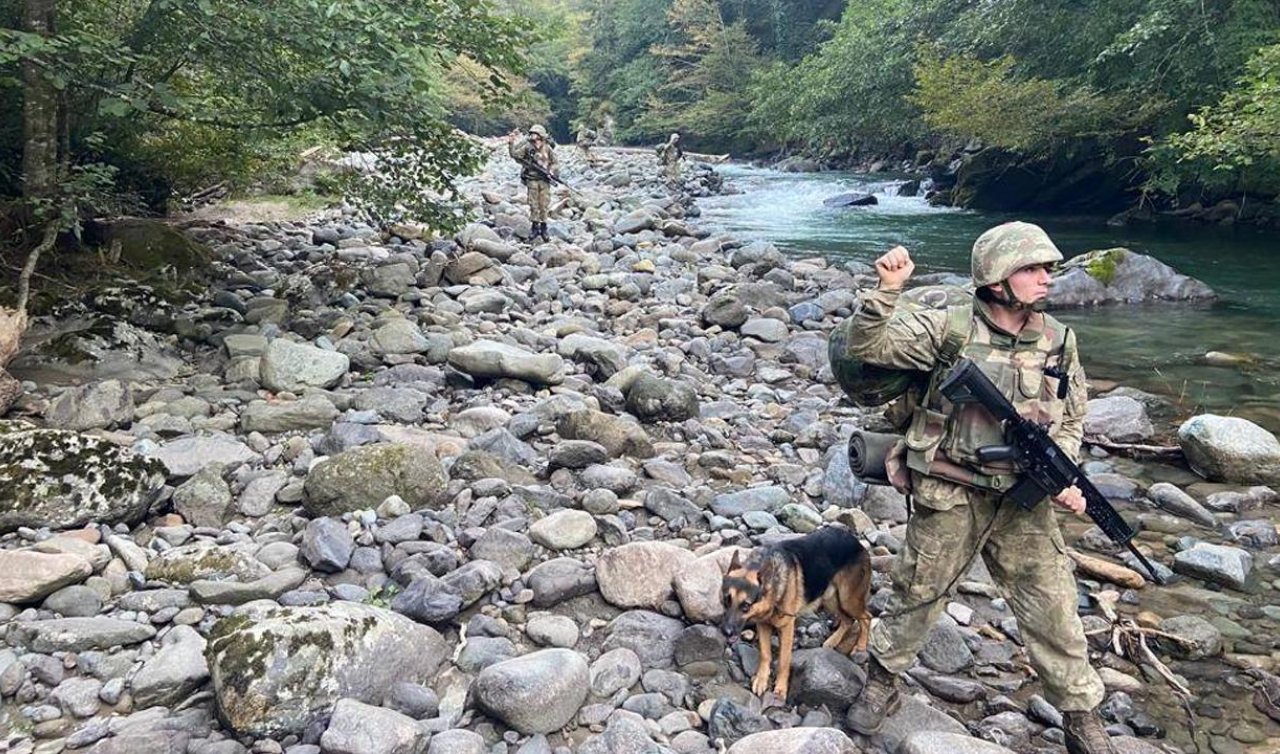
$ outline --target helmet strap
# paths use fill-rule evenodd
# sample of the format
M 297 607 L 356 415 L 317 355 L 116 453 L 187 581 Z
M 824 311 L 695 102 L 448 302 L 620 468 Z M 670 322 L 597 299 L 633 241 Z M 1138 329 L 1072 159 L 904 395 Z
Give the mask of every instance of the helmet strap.
M 1002 280 L 1000 284 L 1005 295 L 1005 300 L 1000 302 L 1011 309 L 1024 311 L 1041 312 L 1047 310 L 1048 301 L 1043 299 L 1030 304 L 1028 304 L 1018 299 L 1014 293 L 1007 279 Z

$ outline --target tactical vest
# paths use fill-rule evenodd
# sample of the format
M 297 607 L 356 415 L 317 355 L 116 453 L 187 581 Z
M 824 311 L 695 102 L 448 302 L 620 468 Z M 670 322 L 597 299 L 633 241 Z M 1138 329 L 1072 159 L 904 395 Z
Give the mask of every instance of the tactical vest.
M 1007 444 L 1002 427 L 986 409 L 974 404 L 953 405 L 940 394 L 938 386 L 949 369 L 960 357 L 972 360 L 1014 405 L 1020 415 L 1047 427 L 1059 425 L 1063 418 L 1065 401 L 1057 398 L 1059 378 L 1046 375 L 1044 370 L 1059 366 L 1065 373 L 1074 343 L 1069 329 L 1053 317 L 1043 313 L 1043 331 L 1025 330 L 1016 337 L 995 330 L 969 305 L 949 307 L 947 333 L 937 367 L 932 372 L 924 393 L 912 410 L 909 426 L 905 434 L 906 467 L 919 473 L 985 489 L 1006 490 L 1017 480 L 1016 469 L 1009 463 L 979 464 L 976 451 L 983 447 Z

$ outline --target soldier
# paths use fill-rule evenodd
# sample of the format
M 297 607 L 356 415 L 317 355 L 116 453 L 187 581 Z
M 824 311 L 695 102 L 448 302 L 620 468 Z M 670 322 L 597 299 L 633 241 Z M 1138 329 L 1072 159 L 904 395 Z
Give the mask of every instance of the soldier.
M 530 128 L 528 136 L 517 141 L 518 129 L 508 136 L 508 152 L 521 166 L 520 180 L 526 185 L 532 227 L 531 240 L 540 237 L 544 240 L 549 240 L 547 232 L 547 217 L 551 191 L 551 178 L 557 174 L 557 161 L 553 147 L 549 141 L 546 129 L 538 123 Z
M 896 247 L 876 260 L 879 288 L 864 295 L 850 337 L 850 348 L 871 365 L 928 371 L 931 375 L 890 471 L 897 470 L 897 485 L 911 490 L 914 511 L 892 573 L 893 593 L 870 637 L 867 685 L 849 713 L 850 727 L 871 736 L 898 706 L 897 675 L 910 666 L 943 608 L 947 594 L 979 553 L 1005 592 L 1048 700 L 1062 711 L 1066 747 L 1071 754 L 1115 754 L 1095 709 L 1104 697 L 1104 685 L 1088 662 L 1086 640 L 1077 611 L 1077 590 L 1061 533 L 1048 503 L 1029 511 L 1000 500 L 1016 476 L 1016 468 L 978 462 L 977 448 L 1004 444 L 1003 432 L 985 408 L 976 405 L 952 406 L 936 390 L 944 374 L 959 357 L 973 359 L 1024 415 L 1049 426 L 1050 435 L 1071 456 L 1079 455 L 1087 397 L 1073 332 L 1045 313 L 1051 269 L 1063 256 L 1042 228 L 1016 221 L 989 229 L 976 240 L 972 253 L 972 277 L 977 290 L 971 304 L 947 309 L 894 314 L 900 291 L 915 267 L 906 248 Z M 1053 501 L 1079 515 L 1086 508 L 1082 493 L 1074 485 L 1055 496 Z
M 667 141 L 656 148 L 660 164 L 662 165 L 664 178 L 668 185 L 674 187 L 679 186 L 680 176 L 680 167 L 679 162 L 683 157 L 684 153 L 679 144 L 680 138 L 679 133 L 672 133 Z
M 590 150 L 597 143 L 598 135 L 595 131 L 582 124 L 579 128 L 576 138 L 576 143 L 588 164 L 594 164 L 594 158 Z

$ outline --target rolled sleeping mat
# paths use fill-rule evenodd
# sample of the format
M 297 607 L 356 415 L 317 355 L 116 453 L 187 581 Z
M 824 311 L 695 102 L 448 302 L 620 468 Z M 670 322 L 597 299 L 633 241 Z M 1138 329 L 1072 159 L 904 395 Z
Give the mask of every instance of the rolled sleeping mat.
M 896 434 L 878 433 L 861 430 L 856 430 L 851 434 L 848 444 L 848 453 L 850 468 L 857 479 L 869 484 L 890 485 L 885 466 L 886 459 L 894 444 L 900 440 L 901 436 Z

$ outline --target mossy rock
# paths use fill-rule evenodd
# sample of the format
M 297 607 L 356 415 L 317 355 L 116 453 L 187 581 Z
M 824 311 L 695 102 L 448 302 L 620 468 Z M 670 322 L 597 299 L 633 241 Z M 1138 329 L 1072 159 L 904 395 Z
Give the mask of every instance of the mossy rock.
M 1113 248 L 1092 252 L 1086 255 L 1087 259 L 1083 261 L 1083 267 L 1090 276 L 1104 285 L 1109 285 L 1114 281 L 1118 267 L 1122 264 L 1130 252 L 1123 248 Z
M 118 243 L 120 248 L 119 261 L 128 266 L 147 271 L 158 271 L 167 266 L 171 267 L 180 275 L 203 271 L 208 268 L 215 256 L 209 248 L 189 238 L 171 226 L 161 221 L 138 218 L 125 218 L 114 222 L 93 224 L 86 228 L 85 239 L 88 244 L 110 250 Z
M 395 443 L 380 443 L 350 449 L 315 466 L 306 478 L 304 486 L 304 507 L 313 516 L 338 516 L 351 511 L 375 508 L 391 495 L 398 495 L 414 508 L 435 507 L 443 501 L 448 478 L 440 462 L 430 450 L 414 445 Z
M 206 649 L 219 716 L 228 727 L 240 734 L 275 738 L 302 733 L 310 725 L 328 716 L 338 699 L 349 698 L 370 704 L 380 704 L 393 685 L 402 682 L 426 684 L 446 657 L 447 645 L 440 633 L 403 616 L 375 606 L 341 601 L 319 607 L 281 607 L 261 602 L 247 604 L 213 626 Z
M 29 428 L 17 423 L 5 422 L 0 430 L 0 503 L 0 533 L 8 533 L 22 526 L 61 529 L 79 527 L 91 522 L 109 524 L 135 522 L 143 517 L 164 481 L 161 465 L 155 460 L 139 456 L 106 440 L 66 430 Z

